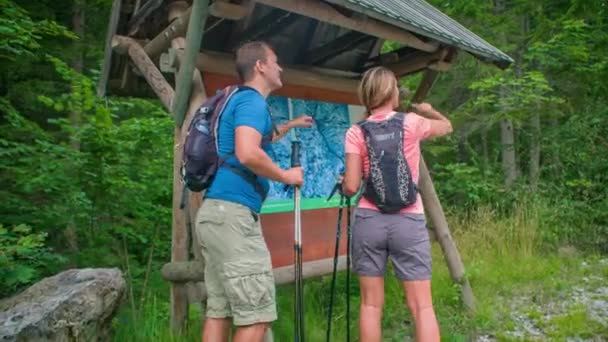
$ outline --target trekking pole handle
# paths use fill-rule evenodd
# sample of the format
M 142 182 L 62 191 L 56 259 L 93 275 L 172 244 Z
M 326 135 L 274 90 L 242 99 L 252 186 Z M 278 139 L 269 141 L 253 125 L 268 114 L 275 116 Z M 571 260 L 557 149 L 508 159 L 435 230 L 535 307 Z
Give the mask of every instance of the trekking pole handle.
M 300 161 L 300 142 L 298 141 L 292 141 L 291 161 L 291 167 L 299 167 L 301 166 Z

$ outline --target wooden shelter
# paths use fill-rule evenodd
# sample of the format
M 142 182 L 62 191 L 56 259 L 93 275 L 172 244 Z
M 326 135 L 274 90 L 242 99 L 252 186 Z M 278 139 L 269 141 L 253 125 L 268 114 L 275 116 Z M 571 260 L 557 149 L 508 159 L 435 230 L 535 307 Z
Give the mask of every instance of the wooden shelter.
M 164 266 L 162 271 L 164 278 L 171 282 L 171 313 L 173 329 L 180 330 L 186 318 L 188 303 L 204 302 L 203 259 L 197 250 L 189 251 L 193 218 L 201 201 L 201 194 L 187 194 L 188 209 L 179 209 L 182 192 L 179 173 L 182 137 L 193 112 L 208 95 L 227 85 L 237 83 L 233 53 L 238 44 L 252 40 L 266 40 L 273 46 L 284 69 L 283 80 L 284 86 L 273 94 L 286 97 L 357 105 L 356 88 L 363 71 L 372 66 L 382 65 L 392 69 L 399 78 L 423 71 L 424 75 L 412 101 L 423 101 L 438 73 L 449 70 L 459 52 L 466 52 L 485 62 L 504 68 L 513 62 L 511 58 L 422 0 L 114 0 L 107 36 L 104 63 L 97 94 L 104 97 L 107 92 L 117 95 L 158 97 L 175 119 L 173 211 L 171 262 Z M 310 277 L 331 273 L 337 211 L 335 207 L 310 209 L 302 213 L 304 261 L 304 277 Z M 423 160 L 420 166 L 419 186 L 431 226 L 443 251 L 453 280 L 461 286 L 464 305 L 470 309 L 474 309 L 475 301 L 457 249 L 452 240 L 445 216 Z M 262 214 L 262 224 L 265 237 L 270 249 L 277 283 L 287 283 L 293 280 L 293 214 L 289 212 Z M 398 42 L 403 48 L 381 54 L 381 45 L 388 40 Z M 339 264 L 341 269 L 345 268 L 344 246 Z

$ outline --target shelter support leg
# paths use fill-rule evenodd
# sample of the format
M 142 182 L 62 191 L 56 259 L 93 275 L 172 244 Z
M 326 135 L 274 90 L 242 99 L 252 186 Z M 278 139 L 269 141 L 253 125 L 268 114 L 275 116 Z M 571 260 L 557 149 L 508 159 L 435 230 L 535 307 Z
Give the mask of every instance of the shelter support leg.
M 435 190 L 427 167 L 423 158 L 421 156 L 419 170 L 419 188 L 425 209 L 443 253 L 445 259 L 452 279 L 461 286 L 462 298 L 465 307 L 472 313 L 475 309 L 475 298 L 469 282 L 465 274 L 464 267 L 458 250 L 452 238 L 451 233 L 442 206 Z M 438 74 L 436 70 L 427 69 L 420 84 L 411 102 L 418 103 L 424 100 L 431 88 Z

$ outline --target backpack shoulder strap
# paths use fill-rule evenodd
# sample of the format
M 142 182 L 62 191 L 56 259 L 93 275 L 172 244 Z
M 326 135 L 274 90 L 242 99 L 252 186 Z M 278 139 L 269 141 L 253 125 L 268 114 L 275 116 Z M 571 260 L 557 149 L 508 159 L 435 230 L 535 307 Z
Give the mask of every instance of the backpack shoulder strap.
M 394 116 L 393 118 L 398 119 L 402 121 L 404 121 L 406 116 L 407 116 L 407 113 L 403 112 L 397 112 Z

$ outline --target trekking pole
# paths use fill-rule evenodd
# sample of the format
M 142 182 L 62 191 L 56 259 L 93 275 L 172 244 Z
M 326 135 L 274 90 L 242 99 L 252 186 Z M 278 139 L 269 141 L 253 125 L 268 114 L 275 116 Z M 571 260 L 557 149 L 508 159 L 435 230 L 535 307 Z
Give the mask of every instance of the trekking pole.
M 331 287 L 330 298 L 330 302 L 328 312 L 328 316 L 326 336 L 326 341 L 329 342 L 331 333 L 331 322 L 333 307 L 335 289 L 337 273 L 337 268 L 339 253 L 339 247 L 341 231 L 342 214 L 343 210 L 344 200 L 344 195 L 340 194 L 340 198 L 337 223 L 335 248 L 333 264 L 333 269 Z M 332 191 L 328 200 L 333 196 L 334 191 Z
M 350 340 L 350 279 L 351 257 L 351 239 L 352 235 L 351 222 L 351 198 L 347 196 L 346 200 L 347 214 L 347 251 L 346 280 L 346 286 L 347 308 L 346 319 L 347 323 L 346 338 L 347 342 L 351 341 Z
M 295 274 L 295 342 L 304 342 L 304 317 L 302 271 L 302 255 L 301 232 L 300 190 L 299 186 L 294 186 L 294 216 L 295 220 L 294 225 L 294 242 L 295 260 L 294 264 Z M 291 167 L 300 167 L 299 153 L 300 147 L 299 141 L 292 141 Z

